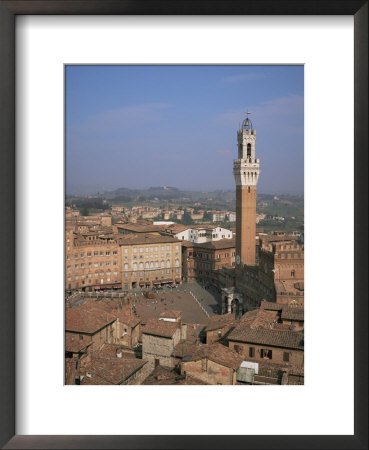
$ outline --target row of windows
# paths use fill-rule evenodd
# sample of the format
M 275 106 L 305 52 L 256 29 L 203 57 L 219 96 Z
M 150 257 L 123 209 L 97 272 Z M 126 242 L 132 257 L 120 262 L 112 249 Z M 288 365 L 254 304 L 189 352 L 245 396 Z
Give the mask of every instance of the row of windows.
M 87 265 L 90 269 L 92 266 L 97 267 L 102 267 L 107 266 L 107 267 L 111 266 L 111 262 L 109 261 L 105 262 L 106 263 L 102 262 L 98 263 L 97 262 L 93 264 L 94 263 L 88 263 Z M 86 266 L 86 264 L 82 263 L 79 265 L 80 264 L 75 264 L 74 267 L 76 269 L 80 269 L 78 268 L 84 269 Z M 113 266 L 117 266 L 119 262 L 115 261 L 113 262 Z M 66 270 L 70 270 L 72 266 L 68 265 Z
M 100 272 L 102 273 L 88 274 L 87 276 L 83 275 L 79 276 L 75 276 L 75 279 L 76 281 L 80 279 L 82 280 L 86 278 L 87 278 L 91 279 L 93 274 L 96 277 L 103 277 L 105 276 L 104 272 Z M 110 281 L 111 272 L 107 272 L 106 275 L 108 277 L 108 281 Z M 72 277 L 68 277 L 67 280 L 70 281 L 72 280 Z M 116 276 L 119 274 L 116 272 L 114 272 L 114 275 Z
M 152 260 L 151 262 L 147 262 L 143 263 L 144 262 L 136 263 L 137 262 L 132 263 L 132 268 L 133 270 L 137 270 L 137 268 L 142 269 L 148 269 L 159 268 L 159 260 L 154 262 Z M 125 262 L 124 266 L 124 270 L 129 270 L 129 264 Z M 166 260 L 166 267 L 171 267 L 171 265 L 170 260 Z M 160 267 L 163 268 L 165 267 L 165 262 L 162 260 L 160 264 Z M 175 266 L 179 267 L 179 261 L 177 258 L 175 261 Z
M 158 252 L 158 247 L 147 247 L 143 248 L 143 247 L 138 248 L 134 247 L 133 249 L 133 253 L 137 253 L 139 250 L 139 253 L 149 253 L 149 252 L 153 253 L 154 251 L 157 252 Z M 171 248 L 168 244 L 166 247 L 167 252 L 168 250 L 169 252 Z M 128 248 L 124 248 L 124 253 L 127 254 L 128 254 Z M 161 246 L 160 248 L 162 252 L 163 251 L 165 250 L 165 246 Z M 174 250 L 178 250 L 180 246 L 176 245 Z
M 159 275 L 159 273 L 162 275 L 171 273 L 171 269 L 167 269 L 165 270 L 158 270 L 154 273 L 157 275 Z M 143 277 L 145 276 L 145 272 L 141 272 L 137 273 L 138 272 L 132 272 L 131 276 L 134 277 L 138 277 L 136 276 Z M 124 278 L 128 278 L 129 277 L 129 273 L 125 272 L 127 273 L 124 273 Z M 175 270 L 175 273 L 179 273 L 179 269 L 177 267 Z
M 272 350 L 268 349 L 260 349 L 260 357 L 264 359 L 272 359 Z M 249 347 L 249 355 L 247 355 L 251 358 L 255 358 L 255 348 L 253 347 Z M 242 353 L 243 347 L 244 346 L 238 345 L 234 345 L 234 350 L 238 353 Z M 283 361 L 285 362 L 289 362 L 289 356 L 290 356 L 289 352 L 283 352 Z
M 93 254 L 95 256 L 110 256 L 111 254 L 116 255 L 118 255 L 118 251 L 116 250 L 112 251 L 114 252 L 106 251 L 94 251 Z M 84 258 L 85 257 L 85 253 L 83 252 L 84 253 L 80 253 L 80 258 Z M 87 257 L 91 257 L 92 256 L 92 252 L 87 252 Z M 76 259 L 79 258 L 79 254 L 74 254 L 74 258 Z

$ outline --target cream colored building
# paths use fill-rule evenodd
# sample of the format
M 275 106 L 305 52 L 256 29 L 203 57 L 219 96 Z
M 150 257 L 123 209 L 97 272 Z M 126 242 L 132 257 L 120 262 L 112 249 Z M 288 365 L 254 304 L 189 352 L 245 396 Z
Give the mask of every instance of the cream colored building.
M 181 244 L 177 239 L 167 236 L 154 235 L 145 233 L 139 234 L 130 234 L 119 236 L 117 241 L 120 247 L 121 263 L 121 277 L 123 289 L 132 289 L 141 287 L 154 287 L 163 284 L 180 283 L 182 277 Z

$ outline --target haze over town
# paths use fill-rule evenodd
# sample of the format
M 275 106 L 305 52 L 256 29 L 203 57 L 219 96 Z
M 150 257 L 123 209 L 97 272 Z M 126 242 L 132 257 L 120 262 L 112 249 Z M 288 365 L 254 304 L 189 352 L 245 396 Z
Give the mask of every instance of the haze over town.
M 94 194 L 123 187 L 137 189 L 168 185 L 181 189 L 206 191 L 223 190 L 234 190 L 233 175 L 227 168 L 237 156 L 235 131 L 248 108 L 254 126 L 258 133 L 258 154 L 262 161 L 259 193 L 302 194 L 304 185 L 303 152 L 303 66 L 66 66 L 66 189 L 69 194 Z

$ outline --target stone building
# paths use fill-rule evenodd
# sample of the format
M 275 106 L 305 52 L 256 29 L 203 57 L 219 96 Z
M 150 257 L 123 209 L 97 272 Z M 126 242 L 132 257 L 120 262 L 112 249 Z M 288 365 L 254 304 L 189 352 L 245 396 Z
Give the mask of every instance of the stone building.
M 121 349 L 119 345 L 105 344 L 99 349 L 91 353 L 91 360 L 82 367 L 79 372 L 79 385 L 136 385 L 141 384 L 150 372 L 147 366 L 147 361 L 135 358 L 133 355 L 125 354 Z
M 237 352 L 217 342 L 210 345 L 206 344 L 198 346 L 192 355 L 186 358 L 183 358 L 181 364 L 181 374 L 185 374 L 198 379 L 204 382 L 215 385 L 232 385 L 236 384 L 236 380 L 237 370 L 240 366 L 243 359 Z
M 235 314 L 231 313 L 229 314 L 219 315 L 215 315 L 210 318 L 208 323 L 205 327 L 206 339 L 206 344 L 211 344 L 220 340 L 224 339 L 227 334 L 235 325 Z
M 240 319 L 238 324 L 227 336 L 228 346 L 242 356 L 244 361 L 251 364 L 247 368 L 256 370 L 258 376 L 264 371 L 264 377 L 267 373 L 265 371 L 269 370 L 269 376 L 273 371 L 273 378 L 278 379 L 275 384 L 281 384 L 281 378 L 284 372 L 296 372 L 303 375 L 304 357 L 304 333 L 301 331 L 297 331 L 291 326 L 281 320 L 280 311 L 272 309 L 272 305 L 263 304 L 267 309 L 254 310 L 247 313 Z
M 169 367 L 173 366 L 172 354 L 175 347 L 181 340 L 181 328 L 179 323 L 175 321 L 174 322 L 165 320 L 155 319 L 150 319 L 142 329 L 142 358 L 149 361 L 153 368 L 159 365 Z
M 114 315 L 97 308 L 92 308 L 81 305 L 67 308 L 65 314 L 65 331 L 81 341 L 91 342 L 91 349 L 96 349 L 105 343 L 116 343 L 117 320 Z

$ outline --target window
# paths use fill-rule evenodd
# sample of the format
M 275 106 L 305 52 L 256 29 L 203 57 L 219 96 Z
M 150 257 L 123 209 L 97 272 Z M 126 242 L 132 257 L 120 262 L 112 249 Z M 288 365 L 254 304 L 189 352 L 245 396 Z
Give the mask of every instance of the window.
M 249 347 L 249 357 L 254 357 L 255 355 L 255 348 L 253 347 Z
M 143 248 L 139 248 L 139 252 L 142 253 L 143 253 Z
M 80 257 L 81 255 L 81 258 L 84 258 L 84 253 L 81 253 Z
M 98 252 L 96 251 L 94 251 L 94 256 L 98 256 Z
M 272 350 L 265 349 L 261 349 L 261 357 L 265 359 L 272 359 Z
M 114 250 L 113 253 L 113 255 L 117 255 L 118 254 L 117 250 Z
M 105 255 L 106 253 L 106 256 L 110 256 L 110 251 L 106 251 Z
M 117 261 L 114 261 L 113 264 L 115 267 L 117 265 Z
M 128 270 L 128 264 L 126 264 L 128 263 L 124 264 L 124 270 Z
M 89 257 L 91 257 L 91 252 L 88 252 L 87 255 Z
M 124 248 L 124 253 L 127 254 L 128 254 L 128 248 Z
M 242 351 L 243 347 L 239 345 L 234 345 L 234 350 L 238 353 L 240 354 Z
M 293 269 L 291 272 L 291 278 L 294 278 L 295 276 L 295 272 Z
M 82 263 L 81 266 L 81 268 L 85 268 L 85 264 Z
M 285 362 L 289 362 L 289 352 L 283 352 L 283 361 Z
M 133 253 L 137 253 L 137 248 L 133 248 Z
M 107 263 L 106 261 L 106 266 L 110 266 L 111 263 L 108 261 Z
M 103 267 L 104 265 L 104 263 L 102 262 L 100 262 L 100 267 Z
M 104 256 L 104 252 L 102 251 L 100 251 L 100 256 Z

